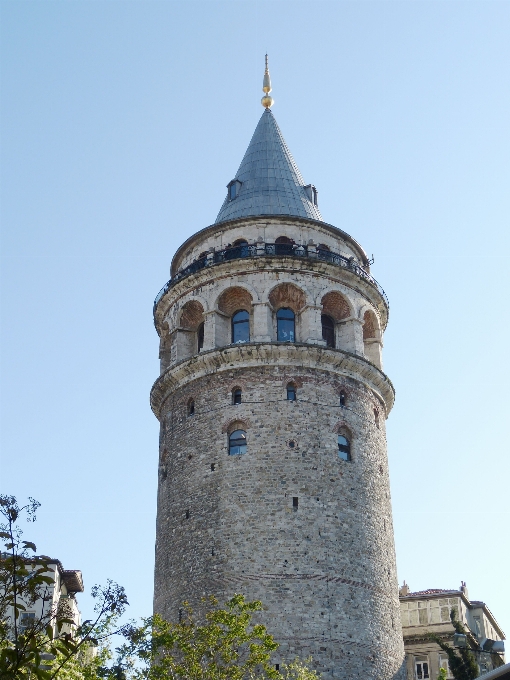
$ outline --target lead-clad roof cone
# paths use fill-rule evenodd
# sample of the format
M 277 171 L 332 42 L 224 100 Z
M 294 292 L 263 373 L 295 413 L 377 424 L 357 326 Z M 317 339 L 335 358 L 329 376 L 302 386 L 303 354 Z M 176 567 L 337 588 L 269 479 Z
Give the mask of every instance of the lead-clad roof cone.
M 263 80 L 263 91 L 265 95 L 261 100 L 262 105 L 267 109 L 271 107 L 274 103 L 274 99 L 268 94 L 272 91 L 270 76 L 268 66 L 268 56 L 266 53 L 265 58 L 265 72 Z
M 306 185 L 269 107 L 265 107 L 240 166 L 233 179 L 229 182 L 227 195 L 216 219 L 216 223 L 247 217 L 266 215 L 286 215 L 322 221 L 322 217 L 317 204 L 317 191 L 310 185 Z M 268 71 L 266 67 L 267 81 L 265 75 L 264 88 L 272 89 Z

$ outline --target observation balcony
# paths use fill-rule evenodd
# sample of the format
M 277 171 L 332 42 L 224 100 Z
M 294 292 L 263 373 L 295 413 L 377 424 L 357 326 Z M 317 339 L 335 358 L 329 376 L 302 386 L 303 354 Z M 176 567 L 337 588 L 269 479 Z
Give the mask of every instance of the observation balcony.
M 194 261 L 186 267 L 180 270 L 173 278 L 168 281 L 155 298 L 153 310 L 155 314 L 157 305 L 163 296 L 177 283 L 187 277 L 203 269 L 228 261 L 247 258 L 268 257 L 291 257 L 316 261 L 324 261 L 350 271 L 377 290 L 382 297 L 389 311 L 389 303 L 386 293 L 377 281 L 363 268 L 355 262 L 354 258 L 348 258 L 331 250 L 315 246 L 283 243 L 269 243 L 259 242 L 254 244 L 244 244 L 210 252 Z

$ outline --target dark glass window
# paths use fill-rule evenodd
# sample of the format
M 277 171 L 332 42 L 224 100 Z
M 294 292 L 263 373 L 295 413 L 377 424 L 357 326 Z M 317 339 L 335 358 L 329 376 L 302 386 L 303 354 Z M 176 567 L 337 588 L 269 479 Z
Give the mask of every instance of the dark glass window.
M 345 407 L 346 403 L 346 396 L 344 392 L 342 391 L 340 394 L 340 405 L 341 407 Z
M 335 329 L 333 320 L 328 315 L 321 315 L 322 337 L 328 347 L 335 348 Z
M 231 200 L 235 199 L 237 191 L 235 190 L 237 189 L 236 184 L 234 181 L 230 186 L 230 200 Z
M 340 458 L 347 461 L 351 461 L 350 444 L 349 440 L 343 435 L 338 435 L 338 454 Z
M 195 412 L 195 404 L 193 399 L 190 399 L 188 403 L 188 416 L 193 416 Z
M 293 242 L 288 237 L 282 236 L 275 239 L 275 254 L 283 256 L 288 255 L 292 255 L 294 250 L 293 246 Z
M 240 310 L 233 315 L 232 320 L 232 343 L 242 343 L 250 341 L 249 314 L 246 310 Z
M 290 383 L 287 386 L 287 400 L 292 401 L 296 401 L 297 396 L 296 393 L 296 386 Z
M 204 323 L 201 323 L 198 328 L 197 331 L 197 340 L 198 350 L 199 352 L 202 348 L 203 350 L 204 340 Z
M 229 439 L 229 455 L 238 455 L 245 454 L 247 450 L 246 437 L 246 432 L 242 430 L 236 430 L 230 434 Z
M 281 308 L 277 313 L 277 340 L 283 342 L 295 342 L 295 314 L 290 308 Z
M 237 389 L 233 390 L 232 395 L 233 404 L 241 404 L 242 402 L 242 393 L 241 389 Z

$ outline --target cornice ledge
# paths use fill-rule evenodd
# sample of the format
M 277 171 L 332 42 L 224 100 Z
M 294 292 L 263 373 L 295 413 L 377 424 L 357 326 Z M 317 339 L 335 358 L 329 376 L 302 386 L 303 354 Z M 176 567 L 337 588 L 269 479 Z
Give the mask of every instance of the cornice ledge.
M 155 382 L 151 390 L 150 400 L 152 410 L 159 420 L 161 406 L 169 394 L 174 390 L 196 379 L 222 371 L 235 369 L 250 368 L 261 364 L 268 365 L 274 364 L 288 366 L 293 368 L 302 367 L 328 371 L 363 382 L 371 390 L 384 402 L 388 415 L 394 403 L 395 393 L 391 380 L 373 364 L 363 357 L 338 349 L 334 350 L 314 345 L 299 343 L 251 343 L 232 345 L 203 352 L 168 368 Z

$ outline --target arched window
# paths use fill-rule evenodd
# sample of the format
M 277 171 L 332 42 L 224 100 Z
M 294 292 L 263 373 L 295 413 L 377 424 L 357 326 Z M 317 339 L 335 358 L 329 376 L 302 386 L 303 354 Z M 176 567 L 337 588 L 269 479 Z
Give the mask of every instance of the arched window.
M 295 314 L 290 308 L 280 308 L 277 313 L 277 340 L 281 342 L 295 342 Z
M 349 439 L 341 433 L 338 437 L 338 454 L 340 459 L 347 461 L 351 461 L 350 443 Z
M 275 254 L 284 256 L 293 254 L 293 241 L 289 238 L 285 236 L 281 236 L 275 239 Z
M 287 386 L 287 400 L 292 401 L 296 401 L 297 399 L 297 392 L 296 387 L 293 383 L 289 383 Z
M 233 246 L 236 250 L 236 257 L 248 257 L 250 253 L 249 245 L 247 239 L 239 239 L 233 242 Z
M 246 432 L 243 430 L 236 430 L 229 435 L 229 455 L 238 455 L 245 454 L 247 450 L 246 436 Z
M 188 400 L 187 411 L 188 416 L 193 416 L 195 412 L 195 403 L 193 399 Z
M 241 310 L 232 315 L 232 343 L 242 343 L 250 341 L 249 314 L 246 310 Z
M 342 391 L 341 390 L 339 399 L 340 403 L 340 407 L 342 407 L 342 408 L 346 406 L 346 395 L 344 391 Z
M 243 403 L 242 402 L 242 390 L 238 388 L 237 388 L 232 391 L 232 402 L 234 405 Z
M 199 353 L 203 348 L 204 344 L 204 324 L 203 322 L 198 326 L 197 333 L 197 343 Z
M 325 342 L 327 347 L 335 348 L 335 327 L 334 322 L 332 318 L 326 315 L 321 315 L 322 337 Z

